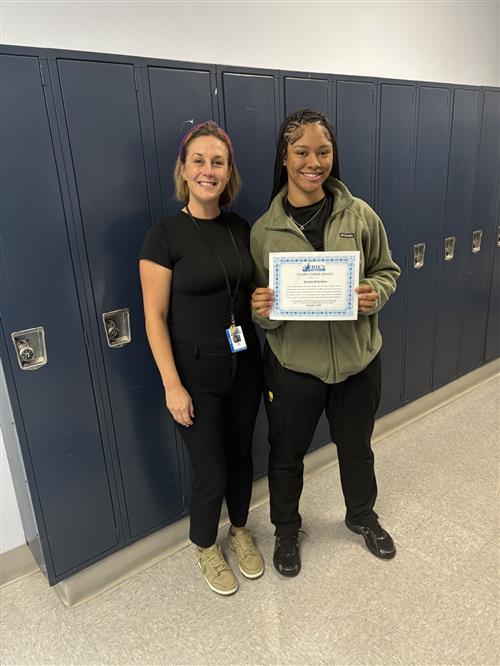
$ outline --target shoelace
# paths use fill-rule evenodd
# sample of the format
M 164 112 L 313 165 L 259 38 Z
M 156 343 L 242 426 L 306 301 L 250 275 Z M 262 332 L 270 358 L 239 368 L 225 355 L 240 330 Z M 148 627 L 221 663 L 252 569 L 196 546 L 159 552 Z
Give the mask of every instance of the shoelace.
M 240 534 L 232 535 L 236 546 L 240 550 L 242 555 L 245 557 L 250 554 L 255 554 L 256 548 L 249 533 L 244 533 Z
M 211 553 L 207 556 L 207 560 L 214 569 L 217 574 L 221 573 L 229 568 L 220 551 L 216 550 Z

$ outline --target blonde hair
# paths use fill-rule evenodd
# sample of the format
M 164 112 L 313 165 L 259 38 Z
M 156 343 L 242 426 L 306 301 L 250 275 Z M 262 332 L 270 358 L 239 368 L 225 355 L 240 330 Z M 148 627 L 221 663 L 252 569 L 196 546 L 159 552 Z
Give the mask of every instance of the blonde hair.
M 176 199 L 187 203 L 189 199 L 189 190 L 186 182 L 182 174 L 182 168 L 185 164 L 188 146 L 192 140 L 201 136 L 213 136 L 223 142 L 226 146 L 228 153 L 228 164 L 230 171 L 230 175 L 229 180 L 224 190 L 219 197 L 219 204 L 224 205 L 232 203 L 238 194 L 241 187 L 241 179 L 234 158 L 232 143 L 227 133 L 213 121 L 207 121 L 192 128 L 183 138 L 180 145 L 179 152 L 176 162 L 173 175 Z

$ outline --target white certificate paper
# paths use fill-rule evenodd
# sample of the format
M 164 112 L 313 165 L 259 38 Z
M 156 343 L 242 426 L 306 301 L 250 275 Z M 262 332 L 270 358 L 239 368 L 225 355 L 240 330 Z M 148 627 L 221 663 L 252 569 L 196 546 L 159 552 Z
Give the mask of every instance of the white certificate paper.
M 359 251 L 347 251 L 345 252 L 324 252 L 302 253 L 295 252 L 279 253 L 269 253 L 269 285 L 274 291 L 273 307 L 269 316 L 270 320 L 356 320 L 358 316 L 358 297 L 355 289 L 359 283 Z

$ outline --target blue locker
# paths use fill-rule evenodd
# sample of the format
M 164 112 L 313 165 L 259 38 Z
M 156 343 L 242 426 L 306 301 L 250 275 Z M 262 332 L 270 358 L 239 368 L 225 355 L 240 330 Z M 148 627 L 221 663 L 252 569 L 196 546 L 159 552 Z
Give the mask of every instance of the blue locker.
M 237 163 L 242 179 L 242 189 L 236 204 L 236 210 L 252 224 L 267 210 L 272 184 L 277 132 L 277 80 L 273 73 L 256 73 L 248 70 L 228 71 L 221 68 L 218 74 L 218 92 L 222 96 L 221 119 L 233 142 Z
M 310 108 L 318 111 L 330 117 L 330 105 L 329 100 L 331 87 L 329 78 L 311 77 L 306 78 L 298 76 L 285 76 L 283 80 L 284 81 L 285 117 L 294 112 L 302 108 Z
M 438 242 L 436 291 L 437 295 L 436 326 L 433 377 L 433 388 L 438 387 L 451 381 L 458 376 L 460 338 L 465 280 L 466 247 L 471 209 L 480 121 L 480 94 L 479 90 L 455 89 L 454 98 L 444 226 Z
M 79 294 L 73 270 L 70 223 L 60 186 L 61 175 L 51 137 L 54 130 L 49 121 L 50 89 L 45 97 L 44 88 L 48 74 L 46 65 L 34 56 L 1 55 L 1 87 L 3 94 L 1 110 L 1 139 L 3 166 L 1 173 L 2 260 L 0 270 L 2 326 L 3 330 L 2 359 L 15 413 L 19 415 L 17 428 L 38 531 L 35 554 L 40 548 L 49 580 L 53 583 L 109 553 L 118 546 L 120 525 L 108 454 L 101 438 L 101 425 L 95 400 Z M 39 326 L 44 327 L 48 363 L 34 370 L 22 370 L 10 333 Z M 15 458 L 19 453 L 13 450 L 8 456 Z
M 500 173 L 500 91 L 492 91 L 486 90 L 484 96 L 480 142 L 470 223 L 465 242 L 467 260 L 465 289 L 463 293 L 464 311 L 460 352 L 460 372 L 465 373 L 480 365 L 484 359 L 486 331 L 492 264 L 492 255 L 497 238 L 497 226 L 498 192 Z M 480 248 L 473 248 L 473 234 L 478 231 L 482 232 Z
M 61 128 L 68 128 L 64 138 L 67 160 L 71 159 L 75 177 L 72 187 L 73 205 L 79 210 L 81 226 L 78 231 L 90 277 L 88 297 L 93 306 L 94 333 L 98 338 L 103 385 L 107 386 L 104 396 L 108 410 L 108 427 L 115 439 L 130 540 L 136 539 L 186 514 L 182 465 L 172 422 L 164 404 L 163 388 L 149 349 L 145 333 L 137 257 L 151 221 L 136 87 L 139 79 L 130 63 L 74 60 L 58 58 L 54 65 L 54 76 L 58 76 L 61 92 L 61 102 L 58 109 Z M 109 348 L 102 314 L 124 308 L 129 308 L 132 334 L 131 342 L 120 348 Z
M 336 128 L 338 141 L 341 178 L 353 195 L 362 199 L 374 207 L 375 203 L 374 193 L 376 162 L 376 110 L 377 88 L 375 83 L 369 82 L 338 80 L 336 88 Z
M 186 132 L 195 125 L 210 119 L 218 121 L 218 111 L 212 103 L 212 90 L 215 86 L 215 73 L 209 70 L 172 69 L 158 66 L 148 66 L 147 71 L 154 127 L 153 141 L 157 159 L 157 167 L 160 175 L 162 214 L 167 217 L 179 210 L 179 203 L 175 200 L 172 174 L 178 153 L 180 141 Z
M 491 279 L 490 297 L 485 354 L 485 361 L 490 361 L 500 356 L 500 211 L 498 215 L 494 254 L 494 261 Z
M 435 283 L 437 246 L 443 221 L 446 186 L 450 115 L 450 90 L 443 87 L 421 86 L 419 92 L 415 177 L 412 214 L 410 220 L 408 254 L 408 267 L 406 305 L 406 336 L 403 398 L 405 402 L 415 399 L 430 390 L 432 381 L 433 356 L 436 314 Z M 418 246 L 425 242 L 425 253 L 421 267 Z
M 382 380 L 382 395 L 379 410 L 380 415 L 400 406 L 402 397 L 403 364 L 406 278 L 407 280 L 406 256 L 408 241 L 408 227 L 410 211 L 410 197 L 412 182 L 414 142 L 415 104 L 416 89 L 414 85 L 383 83 L 381 87 L 380 133 L 378 191 L 377 211 L 385 226 L 394 260 L 398 263 L 402 271 L 398 282 L 397 289 L 381 312 L 379 318 L 379 324 L 383 340 L 383 345 L 381 354 L 383 367 Z

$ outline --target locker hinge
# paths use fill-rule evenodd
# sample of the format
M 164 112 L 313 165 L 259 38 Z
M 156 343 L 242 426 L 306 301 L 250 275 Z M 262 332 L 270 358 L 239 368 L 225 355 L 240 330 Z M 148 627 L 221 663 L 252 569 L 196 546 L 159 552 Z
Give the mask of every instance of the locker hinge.
M 137 73 L 134 69 L 134 75 L 135 87 L 138 92 L 141 88 L 140 87 L 140 81 Z
M 42 86 L 46 86 L 46 83 L 44 74 L 43 67 L 41 63 L 39 63 L 39 67 L 41 80 Z

